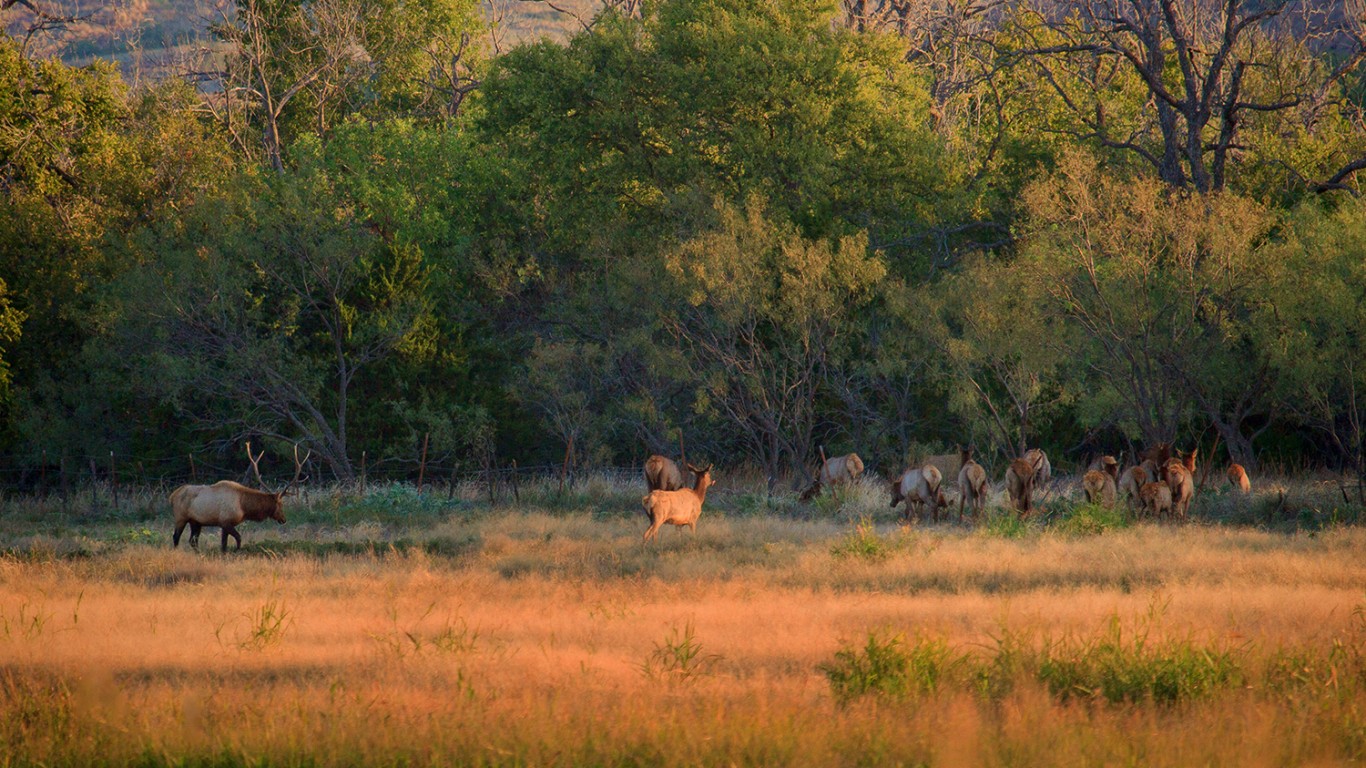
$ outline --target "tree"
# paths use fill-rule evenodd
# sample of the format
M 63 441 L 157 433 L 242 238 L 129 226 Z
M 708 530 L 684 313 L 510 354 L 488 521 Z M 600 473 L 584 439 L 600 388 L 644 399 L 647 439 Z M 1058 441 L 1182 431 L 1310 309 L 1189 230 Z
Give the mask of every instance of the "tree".
M 668 271 L 678 284 L 680 300 L 665 306 L 662 324 L 681 346 L 695 386 L 693 408 L 714 414 L 743 441 L 747 455 L 767 472 L 771 484 L 782 475 L 785 462 L 798 479 L 808 477 L 806 465 L 813 455 L 813 436 L 817 421 L 817 397 L 835 338 L 848 329 L 859 308 L 868 301 L 886 269 L 880 259 L 868 253 L 866 238 L 855 235 L 827 241 L 806 239 L 794 227 L 772 219 L 757 197 L 742 210 L 718 204 L 718 227 L 687 242 L 667 258 Z

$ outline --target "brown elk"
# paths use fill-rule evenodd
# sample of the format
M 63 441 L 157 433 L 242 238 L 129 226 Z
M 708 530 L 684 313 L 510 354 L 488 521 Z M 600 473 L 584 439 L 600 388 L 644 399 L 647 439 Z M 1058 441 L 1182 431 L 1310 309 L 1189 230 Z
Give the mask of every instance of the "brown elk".
M 946 501 L 942 493 L 942 473 L 934 465 L 926 465 L 919 468 L 909 468 L 896 480 L 891 481 L 891 507 L 895 508 L 898 503 L 905 499 L 904 517 L 909 521 L 913 515 L 920 517 L 923 505 L 928 505 L 932 519 L 937 523 L 940 506 L 946 506 Z
M 807 501 L 819 494 L 824 487 L 833 487 L 841 485 L 851 485 L 856 482 L 864 470 L 864 465 L 857 453 L 851 453 L 843 456 L 833 457 L 824 460 L 816 481 L 800 495 L 800 500 Z
M 1031 498 L 1039 468 L 1024 459 L 1014 459 L 1006 471 L 1005 482 L 1008 494 L 1012 504 L 1023 516 L 1031 510 Z
M 1163 468 L 1163 473 L 1172 494 L 1172 510 L 1173 516 L 1183 519 L 1187 517 L 1190 504 L 1194 494 L 1194 474 L 1196 466 L 1196 456 L 1199 449 L 1194 449 L 1188 454 L 1178 454 L 1180 458 L 1169 460 Z
M 695 486 L 691 489 L 669 490 L 654 490 L 642 498 L 642 506 L 651 523 L 644 535 L 643 542 L 648 542 L 653 539 L 662 525 L 667 523 L 679 527 L 688 526 L 690 530 L 695 532 L 695 526 L 701 512 L 708 488 L 714 484 L 711 475 L 712 464 L 700 469 L 688 463 L 687 468 L 695 474 Z
M 1160 519 L 1172 511 L 1172 495 L 1170 487 L 1164 482 L 1149 482 L 1144 484 L 1140 490 L 1141 509 L 1150 517 L 1154 519 Z
M 224 480 L 211 485 L 182 485 L 169 494 L 174 516 L 173 547 L 177 547 L 184 528 L 190 526 L 189 546 L 196 549 L 200 532 L 203 527 L 217 527 L 221 529 L 221 551 L 226 552 L 229 535 L 235 540 L 235 551 L 241 548 L 241 536 L 235 527 L 245 521 L 261 521 L 272 518 L 282 525 L 286 520 L 283 510 L 283 497 L 299 480 L 303 467 L 311 453 L 299 460 L 297 444 L 294 451 L 295 477 L 284 490 L 273 492 L 252 489 L 233 481 Z M 259 469 L 259 461 L 264 452 L 253 457 L 249 441 L 245 446 L 258 483 L 262 484 Z
M 1051 464 L 1044 450 L 1037 448 L 1027 450 L 1022 458 L 1034 469 L 1034 488 L 1044 488 L 1051 479 Z
M 1109 508 L 1115 505 L 1117 493 L 1118 463 L 1113 456 L 1104 456 L 1099 461 L 1101 469 L 1087 471 L 1083 477 L 1083 487 L 1089 503 L 1101 503 Z
M 1142 508 L 1141 490 L 1144 485 L 1156 479 L 1143 465 L 1137 465 L 1130 468 L 1121 473 L 1118 486 L 1118 491 L 1136 511 Z
M 656 454 L 650 456 L 645 463 L 644 472 L 648 491 L 663 490 L 670 491 L 682 489 L 684 485 L 683 475 L 676 462 L 664 456 Z
M 973 459 L 974 448 L 960 449 L 960 457 L 961 467 L 958 474 L 959 498 L 959 519 L 961 523 L 965 501 L 972 506 L 974 520 L 980 516 L 987 493 L 987 474 L 984 468 Z
M 1239 492 L 1246 494 L 1251 493 L 1251 486 L 1249 477 L 1243 466 L 1237 463 L 1232 463 L 1227 470 L 1227 477 L 1232 487 Z

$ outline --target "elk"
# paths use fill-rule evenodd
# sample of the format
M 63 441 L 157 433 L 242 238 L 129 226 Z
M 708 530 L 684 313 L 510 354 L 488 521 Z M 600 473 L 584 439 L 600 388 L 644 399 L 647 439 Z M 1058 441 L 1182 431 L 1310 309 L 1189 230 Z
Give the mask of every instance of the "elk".
M 1227 477 L 1232 487 L 1236 490 L 1242 493 L 1247 494 L 1251 493 L 1251 486 L 1249 477 L 1243 466 L 1237 463 L 1232 463 L 1227 470 Z
M 1198 449 L 1194 449 L 1188 454 L 1182 455 L 1177 459 L 1170 459 L 1163 468 L 1166 481 L 1171 490 L 1172 498 L 1172 510 L 1173 516 L 1185 519 L 1188 513 L 1189 506 L 1194 494 L 1194 474 Z
M 1166 516 L 1172 510 L 1172 495 L 1170 487 L 1166 483 L 1158 482 L 1148 482 L 1141 487 L 1140 492 L 1141 509 L 1145 511 L 1148 516 L 1157 519 Z
M 1113 456 L 1103 456 L 1099 463 L 1103 469 L 1087 471 L 1083 477 L 1083 486 L 1088 502 L 1102 504 L 1108 507 L 1114 506 L 1117 494 L 1118 462 Z
M 173 547 L 177 547 L 184 528 L 190 526 L 189 545 L 196 550 L 200 532 L 203 527 L 219 527 L 221 531 L 221 551 L 226 552 L 229 535 L 235 540 L 235 551 L 240 550 L 242 539 L 235 527 L 245 521 L 261 521 L 272 518 L 282 525 L 286 520 L 283 510 L 283 497 L 299 481 L 303 466 L 311 455 L 311 451 L 300 461 L 296 444 L 294 452 L 295 476 L 286 488 L 277 492 L 255 490 L 227 479 L 210 485 L 182 485 L 169 494 L 174 517 Z M 259 461 L 264 451 L 253 458 L 249 441 L 246 447 L 258 484 L 264 485 L 259 472 Z
M 923 505 L 928 505 L 933 520 L 937 523 L 939 506 L 947 506 L 941 489 L 942 481 L 942 474 L 934 465 L 926 465 L 922 467 L 908 469 L 896 480 L 891 481 L 891 507 L 895 508 L 903 499 L 906 501 L 904 517 L 909 521 L 913 512 L 916 517 L 920 516 Z
M 1120 477 L 1118 488 L 1119 493 L 1124 496 L 1135 510 L 1141 509 L 1142 503 L 1140 492 L 1142 487 L 1157 478 L 1141 465 L 1131 467 L 1123 472 Z
M 669 490 L 653 490 L 642 498 L 642 506 L 651 523 L 644 535 L 643 542 L 648 542 L 653 539 L 662 525 L 667 523 L 678 527 L 687 526 L 694 532 L 708 489 L 714 482 L 711 477 L 712 464 L 700 469 L 690 464 L 686 464 L 687 468 L 695 474 L 695 486 L 691 489 Z
M 807 501 L 819 494 L 823 487 L 829 486 L 850 485 L 856 482 L 864 470 L 864 465 L 857 453 L 851 453 L 846 455 L 824 459 L 822 466 L 817 479 L 799 498 L 803 501 Z
M 958 474 L 959 498 L 959 519 L 961 523 L 965 502 L 972 504 L 974 520 L 980 516 L 987 492 L 987 474 L 984 468 L 973 459 L 974 448 L 960 449 L 961 467 Z
M 1039 468 L 1024 459 L 1014 459 L 1006 471 L 1005 482 L 1008 494 L 1013 506 L 1019 511 L 1022 517 L 1031 510 L 1031 498 Z
M 648 491 L 662 490 L 669 491 L 680 490 L 684 485 L 683 476 L 676 462 L 664 456 L 656 454 L 650 456 L 645 463 L 644 472 Z
M 1034 488 L 1045 487 L 1051 478 L 1051 464 L 1046 454 L 1042 449 L 1036 448 L 1027 450 L 1023 458 L 1034 470 Z

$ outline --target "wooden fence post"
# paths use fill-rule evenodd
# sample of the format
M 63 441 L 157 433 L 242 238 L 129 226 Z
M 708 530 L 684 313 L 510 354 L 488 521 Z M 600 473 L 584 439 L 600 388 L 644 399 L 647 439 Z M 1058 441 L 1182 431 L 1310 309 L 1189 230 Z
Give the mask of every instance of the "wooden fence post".
M 363 450 L 362 454 L 360 486 L 362 496 L 365 495 L 367 487 L 367 452 Z
M 111 450 L 109 455 L 110 457 L 110 480 L 112 501 L 115 512 L 119 512 L 118 485 L 114 451 Z
M 98 514 L 97 479 L 97 468 L 95 459 L 92 456 L 89 460 L 91 479 L 91 490 L 92 494 L 91 501 L 91 514 Z
M 565 482 L 571 456 L 573 452 L 574 440 L 574 435 L 571 431 L 567 445 L 560 478 L 560 483 L 559 492 L 563 494 L 565 486 Z
M 198 483 L 196 464 L 194 458 L 193 452 L 188 454 L 191 471 L 191 479 L 192 483 Z
M 511 466 L 512 476 L 512 485 L 514 496 L 516 503 L 520 504 L 519 486 L 517 472 L 517 461 L 514 459 Z
M 422 493 L 425 476 L 425 471 L 428 447 L 429 433 L 425 433 L 421 451 L 419 471 L 418 486 L 417 490 L 419 495 Z

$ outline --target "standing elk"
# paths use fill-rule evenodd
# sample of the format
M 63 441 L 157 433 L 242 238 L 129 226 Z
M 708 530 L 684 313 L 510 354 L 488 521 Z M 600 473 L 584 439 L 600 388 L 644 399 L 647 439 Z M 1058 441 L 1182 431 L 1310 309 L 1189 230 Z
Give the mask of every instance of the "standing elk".
M 177 547 L 184 528 L 190 526 L 189 545 L 196 550 L 200 532 L 203 527 L 219 527 L 221 531 L 221 551 L 226 552 L 229 535 L 235 540 L 234 552 L 241 549 L 242 538 L 235 527 L 245 521 L 261 521 L 272 518 L 282 525 L 286 520 L 283 510 L 283 497 L 299 481 L 303 466 L 311 455 L 311 451 L 300 462 L 296 444 L 294 454 L 295 476 L 286 488 L 277 492 L 255 490 L 227 479 L 210 485 L 182 485 L 169 494 L 174 517 L 173 547 Z M 249 441 L 246 447 L 258 484 L 264 485 L 259 472 L 259 461 L 264 451 L 252 458 Z
M 1022 458 L 1034 469 L 1034 477 L 1033 488 L 1045 488 L 1051 479 L 1051 464 L 1044 450 L 1037 448 L 1027 450 Z
M 1236 490 L 1242 493 L 1247 494 L 1251 493 L 1251 486 L 1249 477 L 1243 466 L 1237 463 L 1232 463 L 1227 470 L 1227 477 L 1232 487 Z
M 974 448 L 960 449 L 960 457 L 961 467 L 958 474 L 959 498 L 959 521 L 962 522 L 964 503 L 972 504 L 974 521 L 980 516 L 985 502 L 988 481 L 985 469 L 973 459 Z
M 1118 486 L 1118 491 L 1128 502 L 1135 512 L 1140 511 L 1142 507 L 1141 490 L 1144 485 L 1154 480 L 1155 476 L 1150 474 L 1146 468 L 1137 464 L 1121 473 Z
M 696 475 L 694 488 L 675 490 L 654 490 L 642 498 L 642 506 L 651 523 L 644 535 L 643 542 L 649 542 L 655 537 L 660 527 L 667 523 L 678 527 L 687 526 L 694 532 L 708 489 L 713 483 L 711 476 L 712 464 L 700 469 L 688 463 L 686 467 Z
M 683 475 L 676 462 L 664 456 L 656 454 L 650 456 L 645 463 L 644 472 L 648 491 L 662 490 L 671 491 L 682 489 L 684 485 Z
M 1170 487 L 1164 482 L 1149 482 L 1144 484 L 1140 490 L 1140 496 L 1141 508 L 1147 516 L 1157 520 L 1166 516 L 1172 510 L 1172 495 Z
M 1172 498 L 1172 510 L 1173 516 L 1184 520 L 1188 514 L 1189 507 L 1194 494 L 1194 475 L 1198 449 L 1194 449 L 1188 454 L 1182 455 L 1178 454 L 1180 458 L 1170 459 L 1163 468 L 1166 481 L 1171 490 Z
M 1083 486 L 1088 502 L 1094 504 L 1098 503 L 1111 508 L 1116 504 L 1118 471 L 1118 462 L 1113 456 L 1104 456 L 1099 462 L 1101 469 L 1087 471 L 1083 477 Z
M 1008 494 L 1014 508 L 1019 511 L 1021 518 L 1031 510 L 1031 499 L 1038 468 L 1024 459 L 1014 459 L 1006 471 L 1005 482 Z
M 905 502 L 904 517 L 909 521 L 913 514 L 919 519 L 924 504 L 928 505 L 932 519 L 937 523 L 940 506 L 947 506 L 942 491 L 942 473 L 933 465 L 926 465 L 922 467 L 908 469 L 896 480 L 891 481 L 891 507 L 895 508 L 904 498 Z
M 833 457 L 824 460 L 816 481 L 800 495 L 800 501 L 808 501 L 820 493 L 823 487 L 833 487 L 841 485 L 853 485 L 864 471 L 864 465 L 857 453 L 851 453 L 843 456 Z

